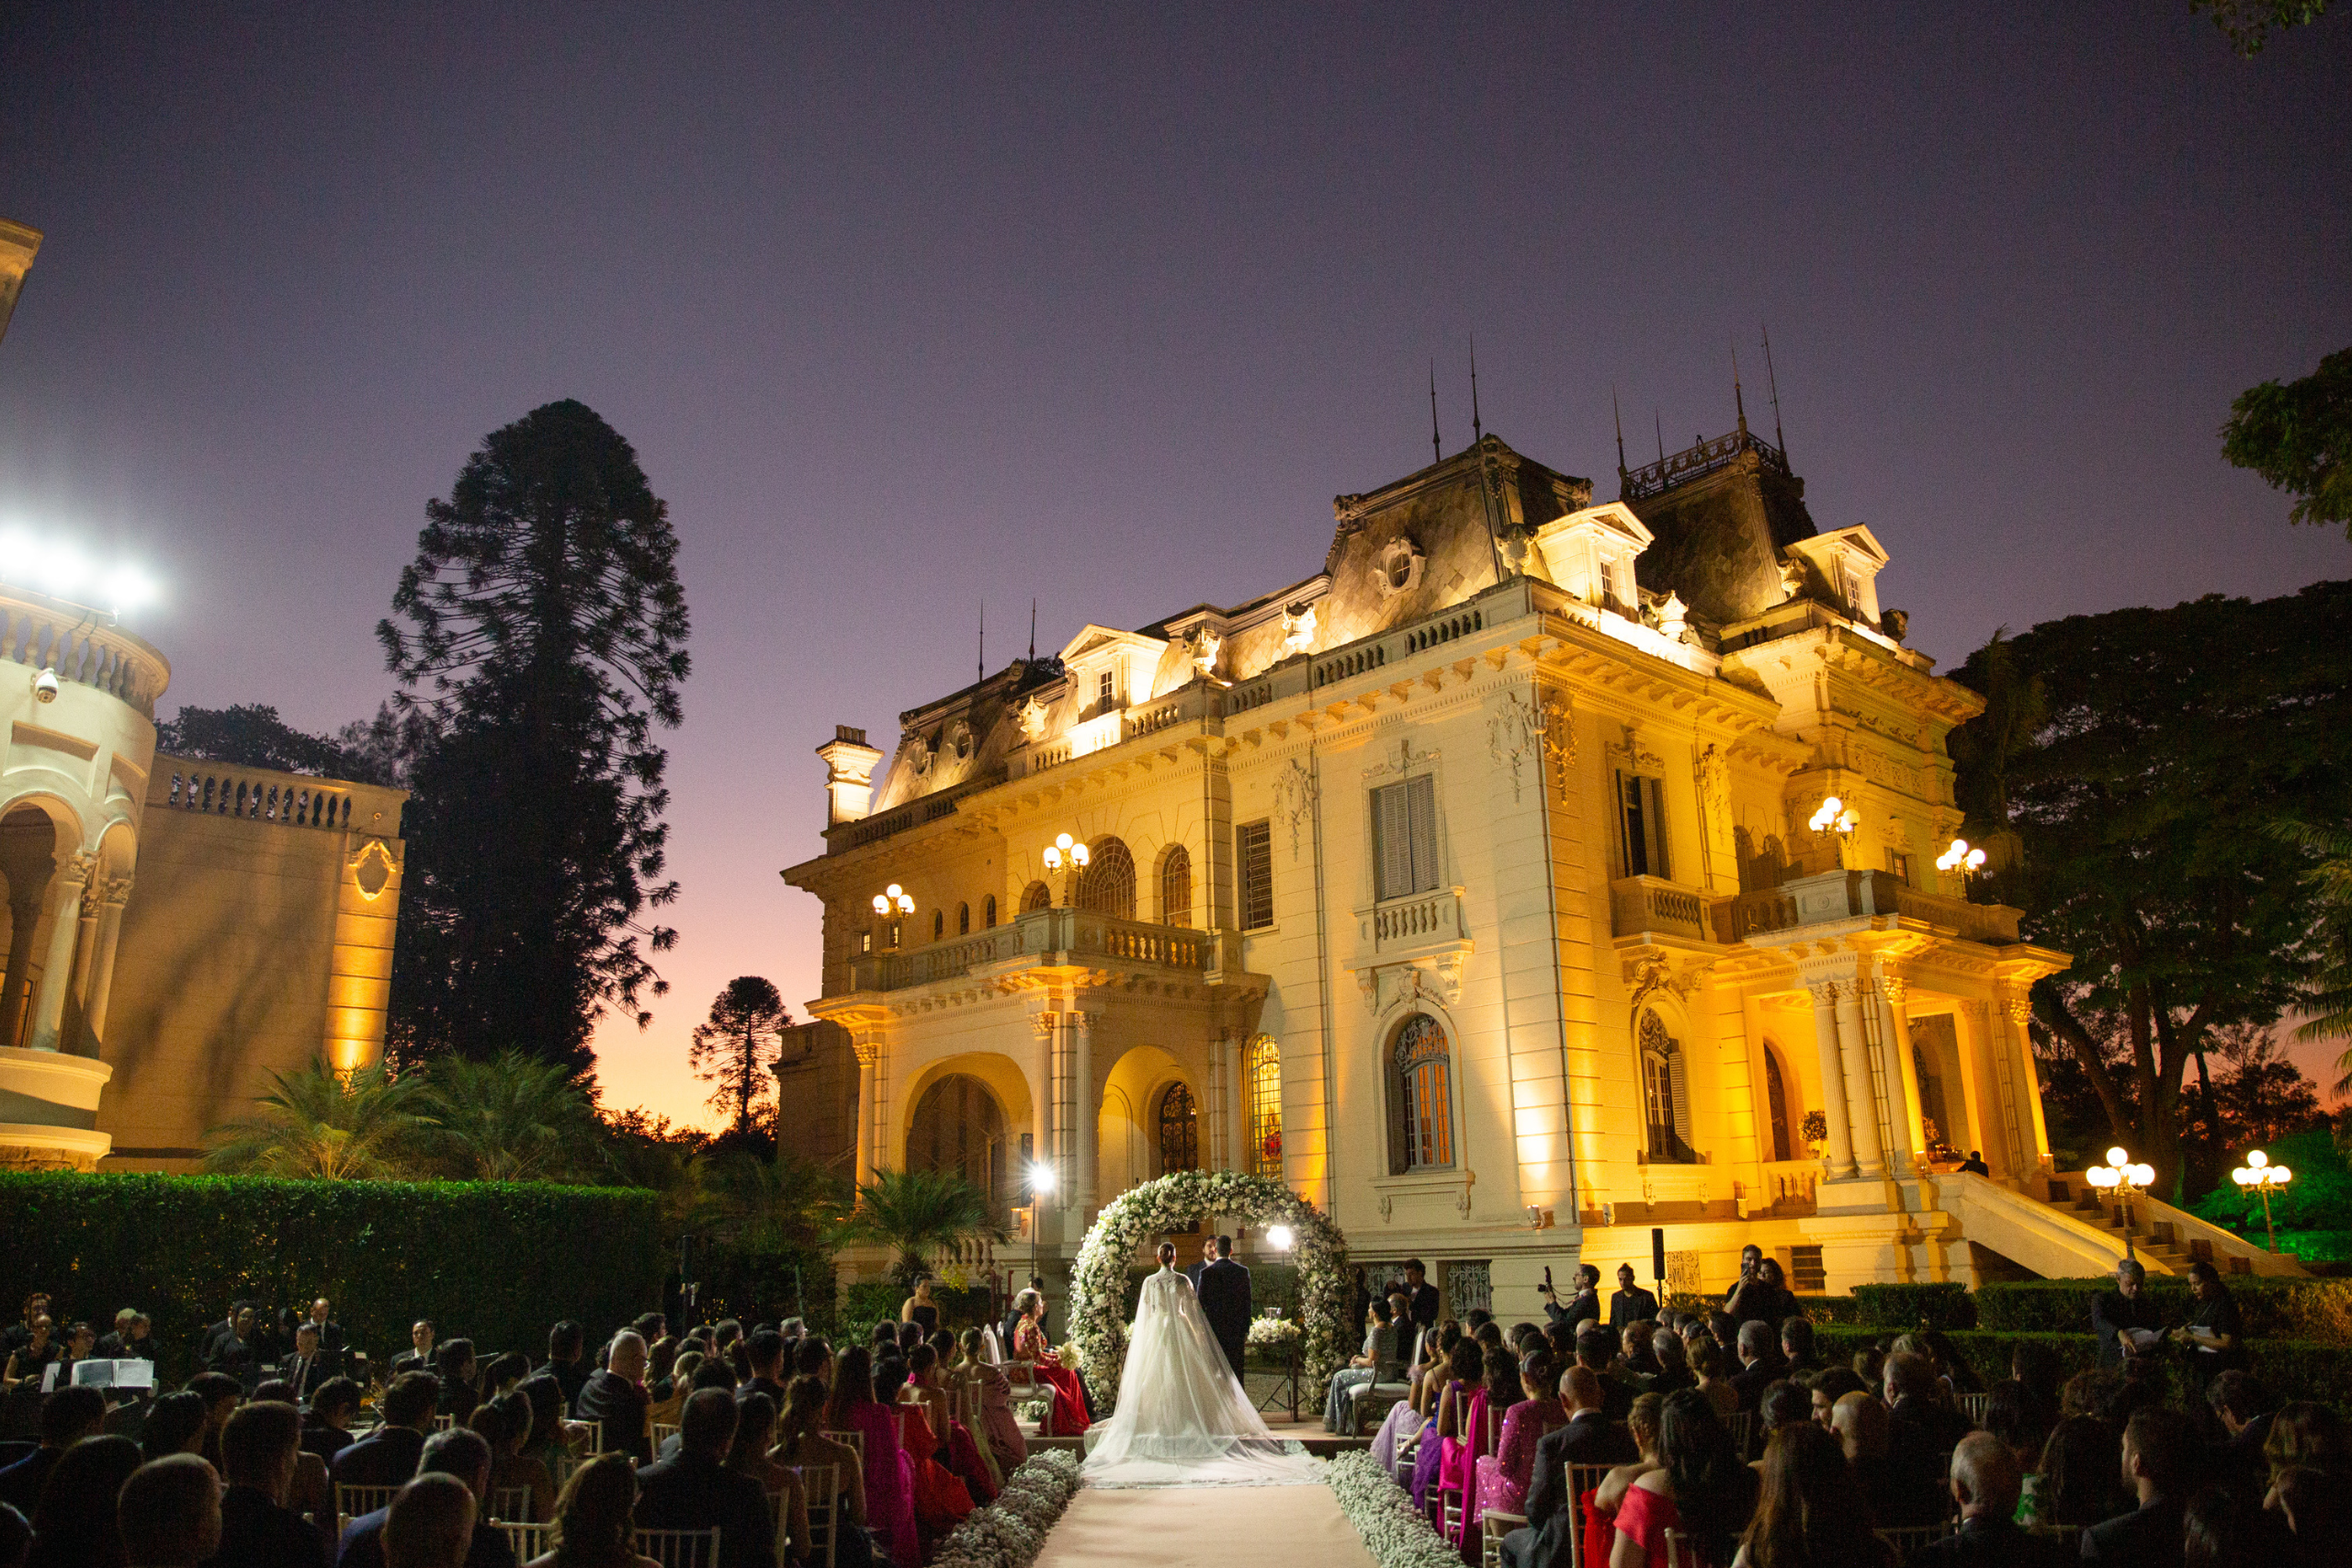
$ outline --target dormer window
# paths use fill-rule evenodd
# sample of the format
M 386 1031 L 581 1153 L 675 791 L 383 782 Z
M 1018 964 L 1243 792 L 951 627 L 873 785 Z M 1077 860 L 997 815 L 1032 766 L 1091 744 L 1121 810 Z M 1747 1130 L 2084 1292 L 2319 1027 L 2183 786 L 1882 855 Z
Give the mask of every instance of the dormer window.
M 1863 614 L 1863 587 L 1860 575 L 1849 566 L 1841 570 L 1841 591 L 1844 601 L 1851 613 L 1858 615 Z
M 1619 602 L 1616 564 L 1610 557 L 1602 556 L 1599 563 L 1599 571 L 1600 601 L 1603 605 L 1613 606 Z
M 1098 708 L 1102 711 L 1108 711 L 1116 705 L 1115 701 L 1116 683 L 1114 672 L 1105 670 L 1098 675 Z

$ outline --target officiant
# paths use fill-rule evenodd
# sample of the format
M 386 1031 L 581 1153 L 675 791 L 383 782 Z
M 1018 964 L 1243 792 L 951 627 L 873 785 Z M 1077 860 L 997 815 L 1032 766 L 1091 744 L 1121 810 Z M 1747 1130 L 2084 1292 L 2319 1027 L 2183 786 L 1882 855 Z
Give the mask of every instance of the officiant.
M 2095 1298 L 2091 1311 L 2092 1325 L 2098 1338 L 2098 1365 L 2103 1371 L 2122 1366 L 2130 1358 L 2149 1353 L 2162 1343 L 2162 1321 L 2156 1303 L 2143 1291 L 2144 1269 L 2136 1259 L 2127 1258 L 2117 1264 L 2116 1288 Z

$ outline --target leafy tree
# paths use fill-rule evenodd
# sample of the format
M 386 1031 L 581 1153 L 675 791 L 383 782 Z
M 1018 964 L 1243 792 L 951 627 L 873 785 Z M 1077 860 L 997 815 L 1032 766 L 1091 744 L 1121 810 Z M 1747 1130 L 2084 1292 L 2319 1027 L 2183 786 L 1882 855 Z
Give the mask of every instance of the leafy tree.
M 420 1086 L 412 1080 L 393 1078 L 380 1065 L 341 1077 L 321 1060 L 293 1074 L 272 1074 L 273 1090 L 259 1099 L 259 1115 L 211 1130 L 205 1168 L 211 1171 L 322 1179 L 399 1179 L 417 1173 L 423 1123 L 418 1114 Z
M 955 1172 L 876 1169 L 871 1182 L 856 1189 L 856 1207 L 842 1229 L 842 1239 L 879 1242 L 893 1247 L 899 1255 L 893 1268 L 893 1276 L 908 1286 L 929 1267 L 928 1254 L 974 1236 L 1003 1237 L 983 1192 Z
M 391 760 L 383 750 L 368 743 L 368 725 L 349 725 L 334 739 L 311 735 L 285 724 L 273 705 L 242 705 L 218 710 L 184 705 L 174 716 L 156 725 L 158 750 L 188 759 L 373 784 L 392 783 Z
M 594 1158 L 595 1117 L 588 1097 L 562 1066 L 509 1050 L 482 1062 L 453 1055 L 434 1060 L 424 1073 L 419 1109 L 424 1125 L 421 1143 L 442 1172 L 459 1179 L 506 1181 L 565 1181 L 573 1179 Z
M 2236 51 L 2248 59 L 2261 51 L 2274 29 L 2280 32 L 2314 22 L 2326 11 L 2328 0 L 2190 0 L 2190 11 L 2208 13 Z
M 2303 876 L 2312 857 L 2267 830 L 2284 817 L 2326 814 L 2352 780 L 2352 583 L 2336 582 L 2261 604 L 2213 596 L 2165 610 L 2133 609 L 2048 623 L 2008 641 L 2012 682 L 2040 682 L 2045 715 L 2021 744 L 1997 745 L 1991 707 L 1952 748 L 1972 838 L 2015 830 L 2020 853 L 1987 879 L 1990 893 L 2024 909 L 2030 938 L 2075 955 L 2072 969 L 2034 987 L 2034 1018 L 2072 1056 L 2106 1111 L 2115 1136 L 2158 1170 L 2159 1190 L 2176 1191 L 2183 1172 L 2180 1101 L 2185 1068 L 2230 1024 L 2269 1024 L 2294 1004 L 2312 964 L 2313 896 Z M 1958 678 L 1983 693 L 1995 686 L 1998 644 L 1972 657 Z M 2120 1071 L 2105 1058 L 2096 1035 L 2101 1015 L 2120 1020 L 2128 1059 Z
M 2249 389 L 2234 400 L 2231 420 L 2222 427 L 2223 455 L 2228 462 L 2256 473 L 2272 487 L 2298 497 L 2289 514 L 2290 524 L 2344 525 L 2352 537 L 2352 347 L 2324 356 L 2312 375 L 2283 384 L 2272 379 Z
M 550 403 L 488 436 L 461 469 L 448 500 L 428 502 L 426 525 L 379 634 L 393 673 L 413 797 L 390 1029 L 402 1059 L 449 1052 L 481 1058 L 511 1046 L 583 1075 L 594 1063 L 588 1039 L 599 1017 L 614 1008 L 649 1023 L 642 998 L 667 991 L 650 959 L 675 943 L 675 930 L 647 920 L 677 895 L 665 880 L 665 756 L 652 731 L 680 723 L 688 617 L 675 570 L 676 538 L 628 444 L 581 402 Z
M 2310 987 L 2299 1004 L 2311 1016 L 2297 1029 L 2299 1040 L 2352 1040 L 2352 828 L 2292 822 L 2279 824 L 2276 831 L 2288 841 L 2321 857 L 2308 876 L 2322 908 L 2322 924 L 2315 968 Z M 2346 1049 L 2335 1064 L 2341 1076 L 2331 1089 L 2335 1095 L 2352 1094 L 2352 1049 Z
M 763 1109 L 772 1104 L 776 1086 L 770 1068 L 778 1058 L 783 1031 L 791 1025 L 791 1017 L 775 986 L 765 978 L 747 976 L 733 979 L 713 1000 L 707 1021 L 694 1031 L 689 1048 L 689 1064 L 699 1079 L 718 1085 L 707 1102 L 713 1110 L 728 1116 L 738 1131 L 748 1132 L 756 1125 Z

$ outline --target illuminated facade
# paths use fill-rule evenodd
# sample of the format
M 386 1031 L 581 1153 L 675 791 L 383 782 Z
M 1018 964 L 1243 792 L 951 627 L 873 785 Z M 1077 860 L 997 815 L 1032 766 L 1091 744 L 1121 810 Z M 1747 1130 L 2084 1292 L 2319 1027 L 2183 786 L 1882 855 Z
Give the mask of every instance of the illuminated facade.
M 944 1082 L 988 1100 L 999 1189 L 1048 1255 L 1069 1256 L 1102 1202 L 1183 1160 L 1276 1173 L 1332 1212 L 1362 1258 L 1427 1258 L 1456 1297 L 1529 1316 L 1544 1264 L 1649 1262 L 1651 1226 L 1664 1227 L 1673 1285 L 1721 1289 L 1747 1241 L 1781 1256 L 1800 1290 L 1875 1280 L 2092 1271 L 2121 1245 L 2051 1197 L 2048 1145 L 2024 1023 L 2027 987 L 2067 960 L 2018 940 L 2016 911 L 1966 901 L 1963 875 L 1935 863 L 1959 827 L 1944 738 L 1980 704 L 1903 643 L 1903 617 L 1877 599 L 1886 553 L 1867 527 L 1818 533 L 1781 451 L 1739 430 L 1630 473 L 1613 502 L 1492 438 L 1370 494 L 1341 496 L 1322 570 L 1235 609 L 1198 606 L 1134 632 L 1090 625 L 1061 651 L 908 711 L 889 755 L 845 728 L 828 744 L 828 852 L 784 874 L 825 904 L 821 1016 L 846 1030 L 860 1064 L 858 1169 L 930 1162 L 908 1131 Z M 1051 1194 L 1035 1201 L 1020 1174 L 1034 1159 L 1054 1173 Z M 873 908 L 894 883 L 915 907 Z M 1955 1173 L 1973 1148 L 1992 1178 Z

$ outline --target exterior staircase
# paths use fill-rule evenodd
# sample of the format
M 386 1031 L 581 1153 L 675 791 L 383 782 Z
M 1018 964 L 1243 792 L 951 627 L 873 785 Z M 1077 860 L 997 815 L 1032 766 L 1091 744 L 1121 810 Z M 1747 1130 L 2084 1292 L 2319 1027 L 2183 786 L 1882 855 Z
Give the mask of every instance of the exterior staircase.
M 1963 1235 L 2044 1278 L 2084 1278 L 2111 1271 L 2126 1253 L 2126 1230 L 2113 1205 L 2101 1203 L 2080 1173 L 2048 1172 L 2033 1178 L 2031 1192 L 2022 1192 L 1974 1174 L 1950 1173 L 1923 1178 L 1923 1186 L 1932 1184 L 1934 1205 L 1957 1217 Z M 2183 1274 L 2199 1258 L 2208 1259 L 2225 1274 L 2301 1275 L 2305 1272 L 2295 1258 L 2266 1252 L 2257 1245 L 2143 1194 L 2132 1200 L 2131 1250 L 2153 1274 Z

